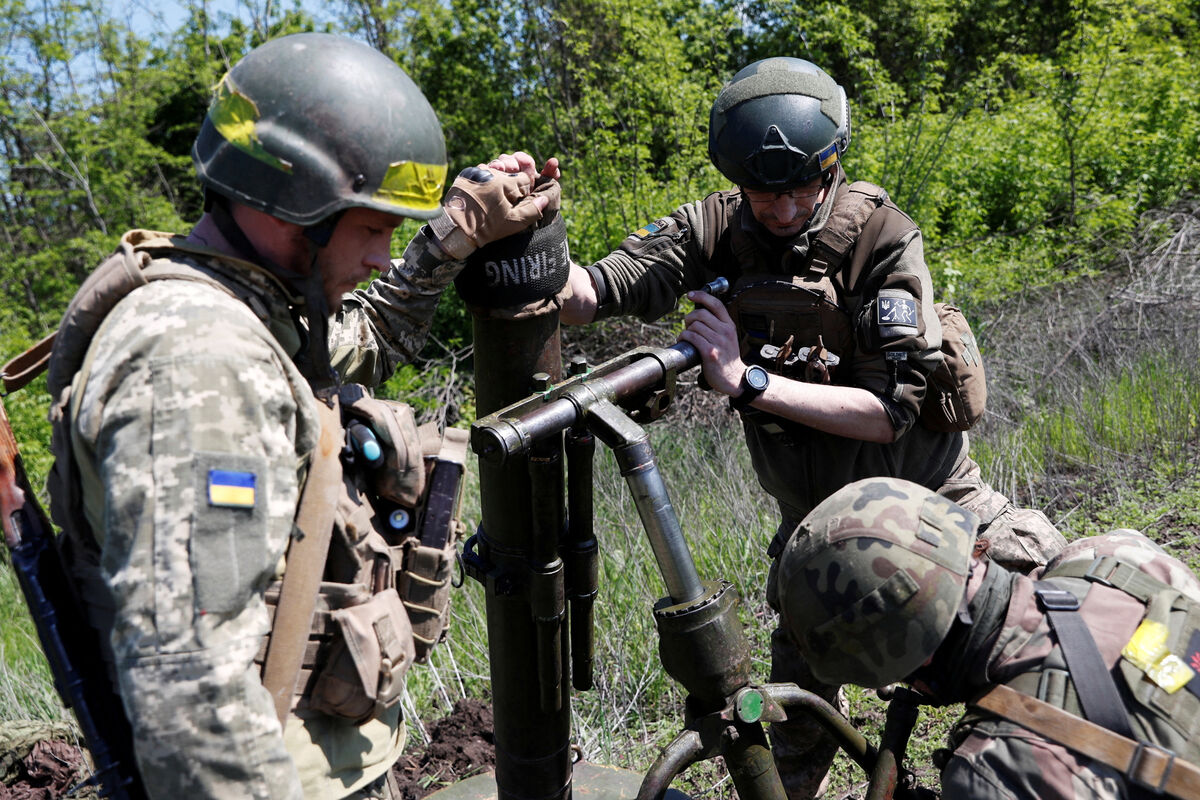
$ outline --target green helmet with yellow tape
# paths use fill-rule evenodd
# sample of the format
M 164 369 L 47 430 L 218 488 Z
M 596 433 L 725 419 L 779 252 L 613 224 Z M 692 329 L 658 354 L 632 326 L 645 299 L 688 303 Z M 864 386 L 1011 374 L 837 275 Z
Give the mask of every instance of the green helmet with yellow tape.
M 417 219 L 437 217 L 447 169 L 444 135 L 435 113 L 417 85 L 395 62 L 364 43 L 332 34 L 302 33 L 272 39 L 245 55 L 219 82 L 192 152 L 199 179 L 209 191 L 291 223 L 309 227 L 349 208 L 360 207 Z

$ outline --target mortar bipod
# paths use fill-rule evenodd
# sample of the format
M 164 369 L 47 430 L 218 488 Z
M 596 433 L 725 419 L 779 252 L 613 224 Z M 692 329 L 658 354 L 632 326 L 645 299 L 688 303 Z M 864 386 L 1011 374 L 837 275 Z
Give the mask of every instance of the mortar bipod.
M 745 726 L 752 723 L 783 721 L 789 713 L 803 713 L 822 726 L 848 756 L 866 772 L 870 780 L 865 800 L 931 800 L 937 793 L 915 786 L 914 775 L 901 767 L 908 741 L 917 718 L 920 695 L 902 687 L 886 687 L 877 692 L 882 699 L 890 699 L 880 749 L 875 747 L 835 708 L 822 698 L 791 683 L 745 686 L 736 692 L 721 709 L 702 716 L 693 716 L 689 703 L 687 726 L 663 751 L 646 775 L 636 800 L 662 800 L 673 779 L 692 764 L 712 758 L 739 744 L 738 740 L 745 737 Z M 739 787 L 739 796 L 744 800 L 765 796 L 742 794 Z
M 581 373 L 564 388 L 540 387 L 546 393 L 537 405 L 517 404 L 476 425 L 473 439 L 481 456 L 508 460 L 527 453 L 541 461 L 551 457 L 540 446 L 566 426 L 569 433 L 567 449 L 570 468 L 584 473 L 569 478 L 571 514 L 591 516 L 591 435 L 610 447 L 632 495 L 668 593 L 654 608 L 664 669 L 687 690 L 689 707 L 699 716 L 723 704 L 726 696 L 748 685 L 750 674 L 749 650 L 736 615 L 737 593 L 728 582 L 701 582 L 644 429 L 612 401 L 616 399 L 643 409 L 649 392 L 658 411 L 670 403 L 670 394 L 664 394 L 663 376 L 673 373 L 672 364 L 694 365 L 698 361 L 694 349 L 684 343 L 664 351 L 642 351 L 637 358 L 584 380 Z M 721 749 L 740 796 L 748 800 L 783 800 L 784 794 L 760 723 L 739 721 L 737 737 L 723 737 Z M 581 567 L 567 567 L 568 575 L 584 573 L 580 582 L 568 577 L 568 594 L 593 595 L 587 582 L 593 568 L 584 558 L 593 549 L 590 521 L 569 520 L 564 553 L 579 550 Z M 542 471 L 530 464 L 531 476 Z M 571 662 L 579 667 L 578 653 Z M 572 632 L 572 648 L 578 644 Z
M 569 648 L 576 689 L 591 687 L 591 604 L 596 592 L 596 544 L 592 529 L 592 473 L 593 435 L 611 448 L 632 494 L 668 592 L 654 607 L 661 659 L 667 672 L 687 690 L 688 728 L 665 751 L 644 779 L 638 797 L 662 797 L 673 777 L 693 762 L 723 754 L 741 800 L 785 797 L 760 723 L 787 706 L 816 717 L 862 767 L 872 774 L 873 800 L 892 797 L 904 748 L 882 758 L 848 722 L 819 698 L 790 684 L 751 687 L 749 650 L 736 615 L 736 590 L 728 583 L 700 581 L 644 430 L 619 406 L 644 419 L 656 419 L 671 402 L 676 372 L 699 364 L 698 354 L 689 344 L 680 343 L 666 349 L 638 348 L 589 371 L 583 362 L 572 363 L 571 377 L 554 387 L 545 376 L 537 376 L 535 394 L 477 421 L 472 428 L 472 448 L 489 468 L 527 469 L 538 510 L 532 521 L 532 541 L 523 570 L 499 568 L 485 556 L 483 526 L 463 552 L 467 572 L 500 595 L 525 593 L 537 624 L 538 682 L 543 706 L 556 705 L 562 696 L 560 634 L 566 597 L 571 599 Z M 559 452 L 566 431 L 569 519 L 563 521 Z M 763 714 L 754 715 L 755 697 L 762 698 Z M 568 531 L 555 550 L 556 530 Z

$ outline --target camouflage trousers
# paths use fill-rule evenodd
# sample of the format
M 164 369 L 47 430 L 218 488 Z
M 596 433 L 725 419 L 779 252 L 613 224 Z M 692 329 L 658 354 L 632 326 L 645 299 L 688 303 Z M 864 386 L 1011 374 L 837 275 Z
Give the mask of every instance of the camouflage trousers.
M 981 520 L 981 537 L 990 541 L 988 557 L 1010 570 L 1027 573 L 1044 565 L 1066 545 L 1065 538 L 1041 511 L 1018 507 L 983 481 L 977 464 L 973 464 L 963 475 L 949 480 L 939 489 L 939 493 L 978 515 Z M 807 800 L 820 796 L 825 778 L 837 752 L 837 746 L 820 725 L 805 715 L 772 725 L 770 729 L 772 753 L 789 800 Z M 823 684 L 813 677 L 805 660 L 787 631 L 777 627 L 771 638 L 771 682 L 791 682 L 818 695 L 848 716 L 848 706 L 840 687 Z M 777 557 L 770 566 L 766 596 L 769 604 L 778 612 Z M 777 543 L 790 537 L 799 522 L 784 519 L 776 535 Z
M 979 538 L 989 540 L 988 558 L 1007 569 L 1024 574 L 1042 566 L 1066 546 L 1066 539 L 1040 510 L 1018 507 L 1006 496 L 996 491 L 982 479 L 979 466 L 973 462 L 963 475 L 949 479 L 938 489 L 938 493 L 974 513 L 981 519 Z

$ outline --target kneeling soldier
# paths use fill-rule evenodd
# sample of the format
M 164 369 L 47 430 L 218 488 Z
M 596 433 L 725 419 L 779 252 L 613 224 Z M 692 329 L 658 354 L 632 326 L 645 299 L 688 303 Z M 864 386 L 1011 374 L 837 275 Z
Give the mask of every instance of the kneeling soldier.
M 792 537 L 779 563 L 783 623 L 821 680 L 876 688 L 904 680 L 937 704 L 966 702 L 966 713 L 951 733 L 952 752 L 943 751 L 942 788 L 944 798 L 1121 798 L 1164 794 L 1178 798 L 1200 796 L 1200 677 L 1200 581 L 1181 563 L 1137 531 L 1119 530 L 1074 542 L 1030 578 L 988 561 L 985 543 L 976 541 L 977 517 L 920 485 L 882 477 L 852 483 L 820 504 L 801 523 L 806 535 Z

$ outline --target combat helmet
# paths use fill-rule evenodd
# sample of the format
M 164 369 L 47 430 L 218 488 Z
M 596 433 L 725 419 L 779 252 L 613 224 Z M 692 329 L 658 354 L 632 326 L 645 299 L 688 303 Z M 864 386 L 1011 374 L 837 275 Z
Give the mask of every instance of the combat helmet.
M 874 689 L 906 678 L 937 650 L 962 606 L 978 521 L 973 513 L 917 484 L 895 478 L 873 478 L 852 483 L 827 498 L 803 520 L 780 557 L 778 577 L 782 619 L 819 680 L 836 686 L 846 682 Z
M 718 94 L 710 113 L 708 152 L 712 163 L 728 180 L 746 189 L 766 191 L 783 191 L 807 182 L 834 169 L 850 143 L 850 108 L 843 88 L 821 69 L 807 60 L 790 57 L 776 57 L 754 62 L 737 72 Z
M 192 152 L 198 176 L 207 190 L 296 225 L 311 226 L 348 208 L 361 207 L 407 217 L 429 219 L 438 215 L 447 166 L 444 136 L 435 112 L 413 80 L 389 58 L 364 43 L 333 34 L 301 33 L 270 40 L 245 55 L 219 82 Z

